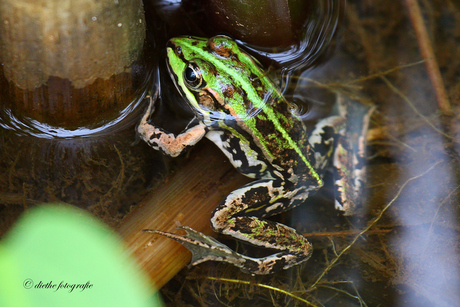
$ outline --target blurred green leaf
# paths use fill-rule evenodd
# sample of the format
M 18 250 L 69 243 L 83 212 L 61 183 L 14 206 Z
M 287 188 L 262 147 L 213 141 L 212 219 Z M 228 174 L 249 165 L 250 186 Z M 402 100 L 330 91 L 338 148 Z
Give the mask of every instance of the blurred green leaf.
M 120 239 L 108 228 L 89 214 L 76 208 L 64 205 L 46 205 L 29 210 L 19 221 L 0 245 L 0 306 L 158 306 L 162 306 L 153 289 L 149 288 L 147 278 L 125 249 Z

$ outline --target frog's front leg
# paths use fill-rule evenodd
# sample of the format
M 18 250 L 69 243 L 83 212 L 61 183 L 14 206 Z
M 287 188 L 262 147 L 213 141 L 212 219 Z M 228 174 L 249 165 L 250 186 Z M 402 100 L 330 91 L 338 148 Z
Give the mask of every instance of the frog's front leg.
M 204 124 L 200 123 L 188 128 L 176 136 L 172 133 L 168 132 L 161 128 L 148 123 L 148 119 L 150 115 L 154 110 L 154 102 L 152 98 L 150 98 L 150 104 L 139 125 L 137 129 L 139 136 L 153 148 L 161 151 L 165 154 L 172 157 L 176 157 L 182 153 L 184 149 L 195 144 L 202 139 L 207 132 L 207 128 Z

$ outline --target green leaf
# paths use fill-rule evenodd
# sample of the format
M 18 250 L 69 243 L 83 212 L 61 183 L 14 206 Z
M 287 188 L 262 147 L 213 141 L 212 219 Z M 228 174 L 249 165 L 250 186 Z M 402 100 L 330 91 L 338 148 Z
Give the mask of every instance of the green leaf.
M 67 205 L 45 205 L 30 210 L 23 216 L 0 245 L 0 306 L 158 306 L 162 306 L 158 298 L 148 284 L 148 279 L 131 257 L 115 233 L 86 212 Z

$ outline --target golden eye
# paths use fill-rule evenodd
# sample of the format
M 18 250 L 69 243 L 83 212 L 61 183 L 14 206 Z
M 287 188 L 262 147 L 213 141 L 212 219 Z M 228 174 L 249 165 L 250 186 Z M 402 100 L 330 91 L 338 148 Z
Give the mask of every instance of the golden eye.
M 201 73 L 200 69 L 196 63 L 190 62 L 184 72 L 184 79 L 188 87 L 195 90 L 202 88 L 204 86 L 203 77 Z

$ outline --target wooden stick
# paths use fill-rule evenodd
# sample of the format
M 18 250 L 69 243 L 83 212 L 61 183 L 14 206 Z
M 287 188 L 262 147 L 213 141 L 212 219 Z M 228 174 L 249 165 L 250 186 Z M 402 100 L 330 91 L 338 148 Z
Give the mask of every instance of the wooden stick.
M 123 219 L 122 224 L 118 230 L 130 250 L 135 256 L 145 271 L 149 274 L 152 284 L 159 289 L 191 260 L 191 253 L 179 243 L 164 237 L 141 232 L 142 229 L 154 229 L 172 232 L 181 231 L 174 228 L 179 224 L 189 226 L 208 235 L 215 235 L 210 226 L 210 217 L 213 210 L 225 196 L 251 180 L 237 172 L 223 154 L 212 144 L 208 143 L 204 146 L 199 146 L 195 148 L 185 164 L 180 166 L 178 171 L 169 175 L 162 184 L 150 193 L 148 197 Z

